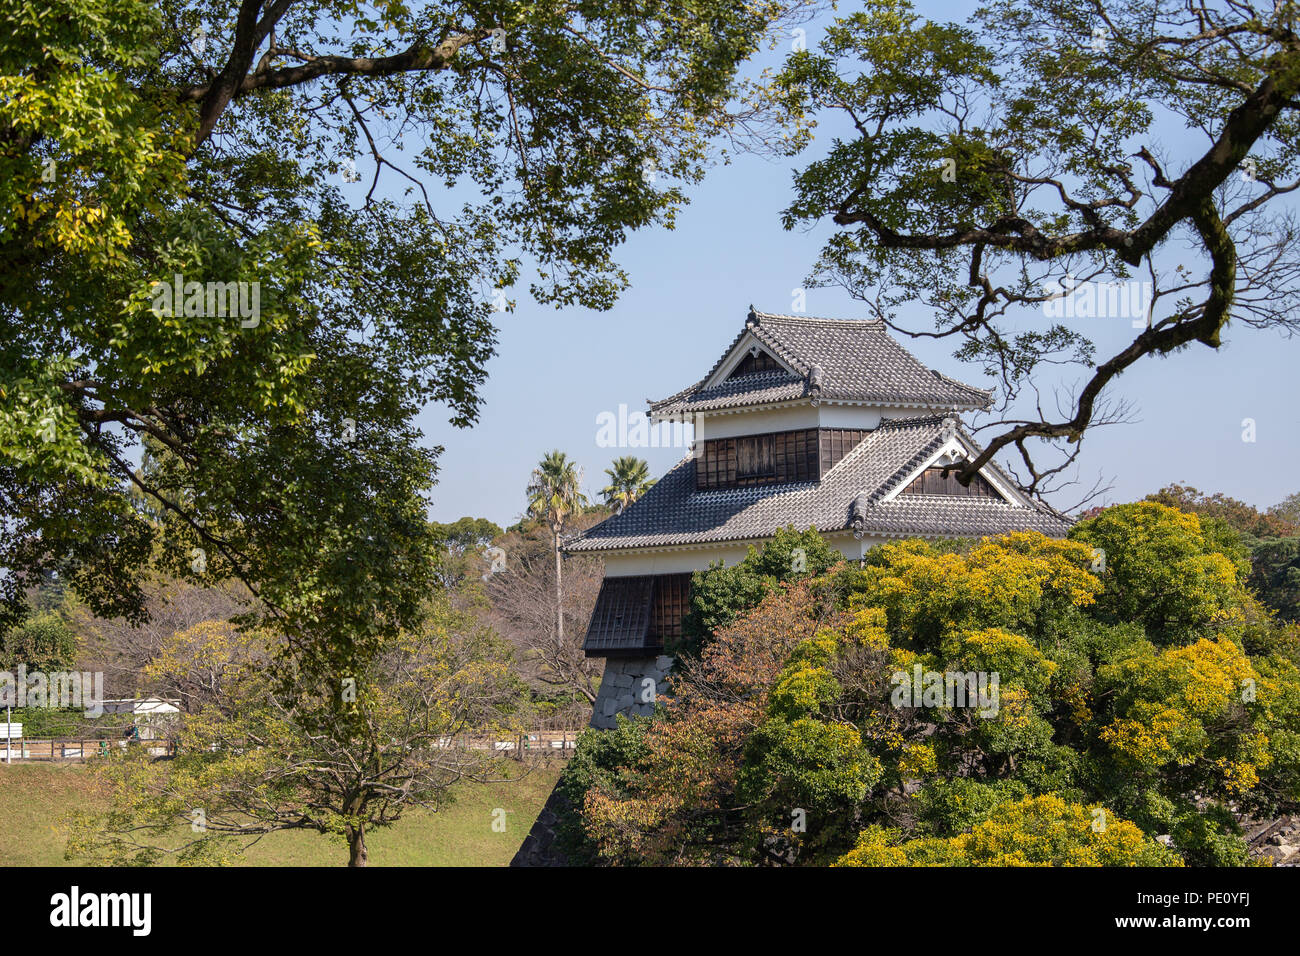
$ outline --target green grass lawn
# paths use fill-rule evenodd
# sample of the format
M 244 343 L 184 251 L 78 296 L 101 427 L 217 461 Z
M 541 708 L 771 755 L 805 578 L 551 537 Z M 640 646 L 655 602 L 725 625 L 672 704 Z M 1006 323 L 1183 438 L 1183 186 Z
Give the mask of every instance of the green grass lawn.
M 556 781 L 563 763 L 554 760 L 537 764 L 531 772 L 516 781 L 488 784 L 461 784 L 454 789 L 455 802 L 435 813 L 414 809 L 393 827 L 370 832 L 367 841 L 370 865 L 445 866 L 507 866 L 528 831 Z M 69 811 L 106 806 L 105 797 L 96 790 L 86 766 L 73 764 L 17 763 L 7 766 L 0 762 L 0 866 L 76 866 L 62 857 L 68 832 L 63 822 Z M 246 853 L 245 866 L 345 866 L 348 850 L 342 841 L 307 832 L 285 832 L 268 835 Z M 505 833 L 492 832 L 493 811 L 498 807 L 506 811 Z

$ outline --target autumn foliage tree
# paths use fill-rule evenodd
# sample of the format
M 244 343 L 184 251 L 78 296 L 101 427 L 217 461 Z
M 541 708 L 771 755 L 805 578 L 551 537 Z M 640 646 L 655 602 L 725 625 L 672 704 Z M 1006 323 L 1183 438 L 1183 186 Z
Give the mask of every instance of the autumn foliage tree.
M 1231 497 L 1221 492 L 1203 493 L 1193 486 L 1174 483 L 1146 496 L 1146 500 L 1224 522 L 1251 540 L 1284 537 L 1300 533 L 1300 524 L 1285 506 L 1285 502 L 1263 512 L 1247 503 Z

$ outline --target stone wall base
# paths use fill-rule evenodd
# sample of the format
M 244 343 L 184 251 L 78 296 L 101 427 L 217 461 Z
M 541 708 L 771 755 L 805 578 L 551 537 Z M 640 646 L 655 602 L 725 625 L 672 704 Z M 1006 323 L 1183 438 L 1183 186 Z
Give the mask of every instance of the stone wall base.
M 590 726 L 597 729 L 613 729 L 618 714 L 629 716 L 652 714 L 658 696 L 666 690 L 665 682 L 673 664 L 673 658 L 665 655 L 642 658 L 607 658 L 601 685 L 594 705 Z M 554 789 L 510 865 L 524 867 L 566 866 L 568 861 L 555 845 L 555 826 L 561 814 L 572 812 L 568 802 Z
M 590 723 L 596 729 L 613 729 L 617 714 L 647 716 L 653 713 L 656 699 L 666 690 L 665 682 L 673 663 L 673 658 L 665 655 L 642 658 L 608 658 Z

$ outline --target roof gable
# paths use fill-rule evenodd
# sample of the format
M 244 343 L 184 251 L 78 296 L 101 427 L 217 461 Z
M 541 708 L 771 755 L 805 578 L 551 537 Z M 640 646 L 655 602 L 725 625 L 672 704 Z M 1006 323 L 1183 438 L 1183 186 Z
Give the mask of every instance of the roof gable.
M 738 364 L 726 375 L 726 379 L 730 380 L 769 371 L 789 371 L 765 349 L 755 345 L 746 351 Z
M 878 501 L 887 502 L 907 493 L 908 487 L 926 470 L 935 466 L 953 464 L 978 457 L 982 450 L 954 417 L 946 417 L 941 424 L 943 441 L 908 470 L 897 473 L 890 482 L 880 488 L 875 496 Z M 981 467 L 979 473 L 1008 504 L 1023 507 L 1034 507 L 1033 501 L 1021 491 L 1014 480 L 992 461 Z
M 824 400 L 938 409 L 969 409 L 987 407 L 992 395 L 927 368 L 890 336 L 883 322 L 787 316 L 750 311 L 744 328 L 702 381 L 650 406 L 656 417 L 804 399 L 816 402 Z M 781 368 L 738 372 L 747 355 L 756 348 L 770 355 Z
M 695 391 L 710 391 L 725 387 L 728 381 L 756 374 L 781 374 L 792 381 L 803 381 L 808 371 L 788 356 L 780 354 L 755 333 L 753 325 L 747 322 L 746 326 L 731 343 L 704 378 L 679 394 L 683 395 Z M 769 357 L 772 363 L 770 368 L 759 368 L 745 367 L 747 358 L 760 353 Z

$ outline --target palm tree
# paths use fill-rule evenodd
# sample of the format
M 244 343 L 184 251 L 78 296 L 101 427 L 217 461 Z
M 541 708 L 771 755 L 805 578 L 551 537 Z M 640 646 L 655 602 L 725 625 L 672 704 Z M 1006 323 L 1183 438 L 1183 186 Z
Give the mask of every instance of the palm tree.
M 528 514 L 546 522 L 552 533 L 556 576 L 556 614 L 557 636 L 562 643 L 564 637 L 562 598 L 562 562 L 559 541 L 567 518 L 581 511 L 589 503 L 580 490 L 581 473 L 576 464 L 568 460 L 564 453 L 556 450 L 545 455 L 532 474 L 528 488 Z
M 604 469 L 611 481 L 601 492 L 607 504 L 621 514 L 627 506 L 639 499 L 655 482 L 649 476 L 649 467 L 647 462 L 634 456 L 625 456 L 614 459 L 611 468 Z

